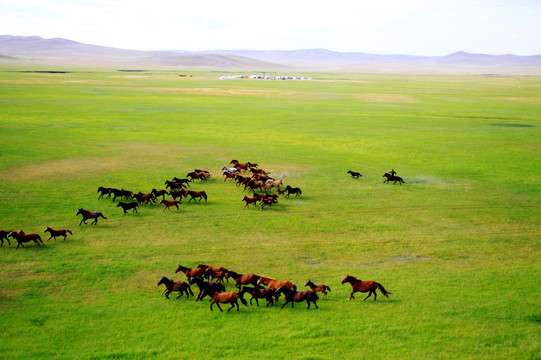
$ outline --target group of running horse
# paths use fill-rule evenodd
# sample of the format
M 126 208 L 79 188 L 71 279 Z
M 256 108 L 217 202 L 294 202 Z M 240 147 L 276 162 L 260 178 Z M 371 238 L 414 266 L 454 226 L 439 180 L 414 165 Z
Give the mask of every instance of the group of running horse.
M 177 299 L 185 294 L 187 299 L 194 294 L 190 286 L 196 284 L 200 290 L 195 301 L 201 301 L 209 295 L 211 304 L 209 308 L 212 312 L 214 303 L 222 311 L 220 304 L 230 304 L 228 311 L 236 307 L 239 312 L 239 299 L 243 305 L 248 306 L 247 302 L 244 298 L 245 293 L 252 296 L 249 300 L 251 306 L 254 299 L 259 307 L 259 299 L 265 299 L 267 307 L 277 302 L 283 293 L 285 301 L 281 308 L 290 303 L 293 308 L 295 302 L 307 301 L 307 310 L 312 303 L 318 308 L 316 301 L 320 298 L 317 293 L 322 292 L 324 299 L 331 290 L 329 286 L 322 284 L 317 285 L 309 279 L 304 286 L 311 289 L 298 291 L 297 286 L 289 280 L 277 280 L 272 278 L 251 273 L 241 274 L 223 267 L 214 267 L 204 264 L 199 264 L 195 269 L 179 265 L 174 273 L 183 272 L 188 281 L 175 281 L 163 276 L 156 285 L 166 285 L 163 293 L 168 300 L 170 292 L 178 292 Z M 377 298 L 376 289 L 380 291 L 386 297 L 392 293 L 385 290 L 381 284 L 374 281 L 363 281 L 348 274 L 342 281 L 342 284 L 351 283 L 352 289 L 349 300 L 353 299 L 356 292 L 369 293 L 362 301 L 374 294 L 374 302 Z M 236 291 L 227 291 L 223 281 L 229 283 L 229 279 L 234 280 Z
M 295 187 L 288 185 L 283 190 L 279 187 L 283 185 L 282 180 L 275 179 L 270 176 L 270 173 L 258 167 L 258 164 L 249 162 L 245 163 L 241 163 L 237 160 L 231 160 L 232 167 L 223 166 L 221 170 L 223 171 L 224 181 L 228 180 L 235 181 L 238 187 L 244 186 L 244 191 L 252 192 L 252 197 L 244 196 L 241 200 L 245 202 L 244 208 L 251 205 L 257 206 L 258 202 L 261 204 L 261 210 L 267 206 L 270 207 L 278 202 L 278 197 L 285 194 L 286 199 L 293 193 L 296 197 L 302 194 L 301 188 Z M 249 171 L 253 174 L 250 176 L 244 174 Z M 276 187 L 276 193 L 270 192 Z M 263 193 L 255 193 L 257 189 Z

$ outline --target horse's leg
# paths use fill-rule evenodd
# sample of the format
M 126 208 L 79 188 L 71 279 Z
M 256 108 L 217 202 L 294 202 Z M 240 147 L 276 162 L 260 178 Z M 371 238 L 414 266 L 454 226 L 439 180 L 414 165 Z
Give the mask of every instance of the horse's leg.
M 372 292 L 373 291 L 369 291 L 368 295 L 362 300 L 364 301 L 371 296 Z
M 83 218 L 79 224 L 79 226 L 83 223 L 84 219 L 84 216 Z M 86 225 L 86 222 L 85 223 Z
M 237 304 L 237 312 L 238 310 L 238 303 L 234 302 L 231 302 L 231 307 L 227 310 L 228 312 L 235 307 L 235 304 Z
M 286 301 L 281 307 L 282 310 L 283 308 L 289 301 L 290 300 L 286 300 Z
M 373 291 L 374 296 L 374 300 L 375 302 L 377 297 L 376 290 Z
M 352 295 L 358 290 L 355 290 L 351 292 L 349 300 L 354 299 L 356 298 Z
M 22 242 L 20 242 L 17 240 L 18 241 L 18 245 L 17 244 L 16 251 L 19 247 L 20 246 L 22 246 L 24 249 L 24 244 L 23 246 Z
M 37 244 L 39 245 L 37 246 L 41 246 L 40 241 L 39 243 L 38 239 L 33 239 L 33 241 Z
M 96 225 L 98 221 L 98 217 L 96 217 L 92 223 L 89 225 Z
M 169 295 L 171 291 L 172 290 L 167 289 L 166 294 L 165 292 L 165 296 L 168 300 L 169 298 L 170 300 Z
M 217 301 L 216 304 L 218 308 L 219 308 L 221 312 L 223 312 L 222 308 L 221 308 L 219 303 Z

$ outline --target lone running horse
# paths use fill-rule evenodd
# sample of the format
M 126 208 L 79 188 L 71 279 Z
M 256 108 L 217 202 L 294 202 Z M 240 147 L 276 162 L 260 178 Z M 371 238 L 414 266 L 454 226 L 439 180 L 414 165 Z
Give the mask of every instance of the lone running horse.
M 55 230 L 48 226 L 47 226 L 43 233 L 49 232 L 50 236 L 46 241 L 49 241 L 52 237 L 56 242 L 56 237 L 63 236 L 64 240 L 66 240 L 67 234 L 68 233 L 72 235 L 73 235 L 73 232 L 72 231 L 67 229 Z
M 358 172 L 355 172 L 350 170 L 347 173 L 347 174 L 351 174 L 352 178 L 359 179 L 359 177 L 363 177 L 361 176 L 363 175 Z
M 80 208 L 76 214 L 77 215 L 81 214 L 83 217 L 79 225 L 83 224 L 81 223 L 87 224 L 86 220 L 90 219 L 94 219 L 94 221 L 89 225 L 94 225 L 98 223 L 98 218 L 101 217 L 105 219 L 107 219 L 106 215 L 105 217 L 101 212 L 94 212 L 85 210 L 81 208 Z
M 388 298 L 388 295 L 392 293 L 385 290 L 381 284 L 374 281 L 363 281 L 352 276 L 348 275 L 342 280 L 342 284 L 349 282 L 352 287 L 352 291 L 349 300 L 356 298 L 352 295 L 356 292 L 369 292 L 368 296 L 367 296 L 362 300 L 364 301 L 374 293 L 374 302 L 377 297 L 376 293 L 376 289 L 379 289 L 384 296 Z

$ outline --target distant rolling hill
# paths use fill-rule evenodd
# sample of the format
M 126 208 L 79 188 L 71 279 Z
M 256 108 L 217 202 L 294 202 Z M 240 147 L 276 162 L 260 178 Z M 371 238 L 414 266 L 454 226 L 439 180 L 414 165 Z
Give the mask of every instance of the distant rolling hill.
M 314 70 L 400 72 L 462 72 L 485 73 L 516 73 L 541 74 L 541 55 L 530 56 L 473 54 L 464 52 L 458 52 L 444 56 L 383 55 L 353 52 L 336 52 L 324 49 L 314 49 L 289 51 L 273 50 L 219 50 L 192 52 L 180 50 L 152 51 L 129 50 L 86 44 L 61 38 L 47 39 L 36 36 L 22 36 L 0 35 L 0 63 L 47 64 L 88 64 L 110 66 L 157 67 L 198 67 L 222 69 L 265 70 L 296 70 L 301 69 Z

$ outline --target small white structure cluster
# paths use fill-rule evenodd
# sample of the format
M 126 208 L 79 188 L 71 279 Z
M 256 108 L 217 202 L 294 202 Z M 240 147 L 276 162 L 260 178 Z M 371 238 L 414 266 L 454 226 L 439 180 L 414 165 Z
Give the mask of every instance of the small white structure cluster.
M 312 80 L 312 78 L 306 78 L 303 76 L 282 76 L 268 75 L 262 74 L 258 75 L 254 74 L 249 76 L 241 75 L 221 75 L 217 77 L 220 79 L 242 79 L 246 78 L 255 79 L 276 80 Z

